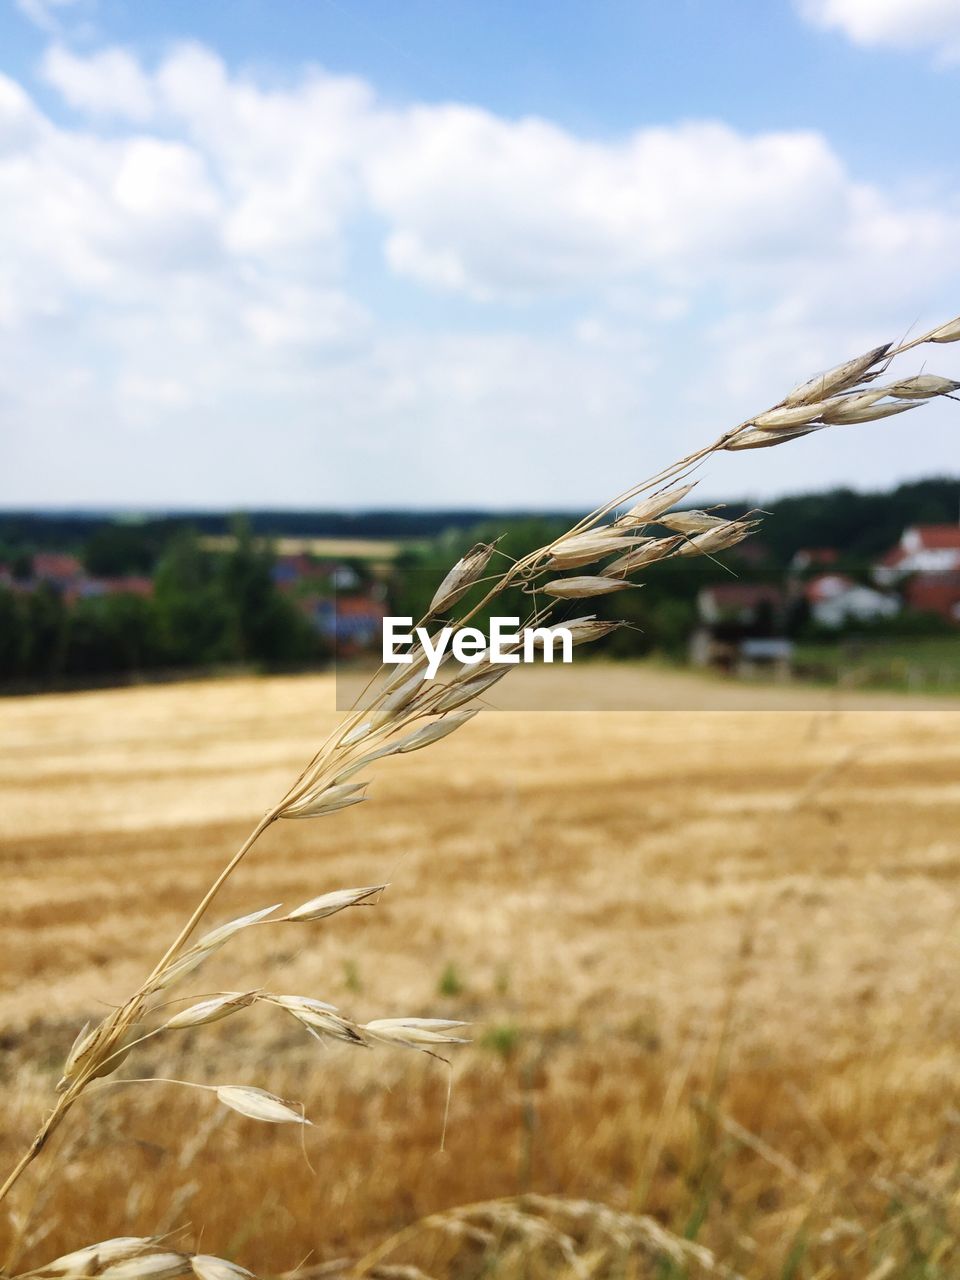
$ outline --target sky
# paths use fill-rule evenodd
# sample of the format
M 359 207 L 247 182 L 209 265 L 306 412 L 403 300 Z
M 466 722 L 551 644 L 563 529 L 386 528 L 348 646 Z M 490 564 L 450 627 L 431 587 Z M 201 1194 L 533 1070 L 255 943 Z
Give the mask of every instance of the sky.
M 403 0 L 0 0 L 0 507 L 153 508 L 591 507 L 778 400 L 795 383 L 866 348 L 960 313 L 960 0 Z M 841 484 L 868 489 L 930 474 L 960 474 L 960 409 L 947 401 L 874 424 L 833 429 L 781 448 L 713 459 L 703 484 L 714 494 L 768 496 Z M 960 378 L 960 345 L 905 359 L 903 374 L 923 368 Z

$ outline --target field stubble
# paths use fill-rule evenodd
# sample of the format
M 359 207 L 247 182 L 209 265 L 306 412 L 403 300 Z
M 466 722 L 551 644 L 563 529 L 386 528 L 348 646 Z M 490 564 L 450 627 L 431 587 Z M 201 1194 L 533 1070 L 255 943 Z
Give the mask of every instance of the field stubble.
M 769 712 L 736 711 L 736 696 L 703 683 L 639 670 L 632 677 L 674 710 L 485 714 L 440 750 L 382 763 L 368 804 L 322 821 L 274 826 L 217 905 L 216 920 L 280 900 L 290 905 L 334 887 L 391 881 L 381 904 L 305 928 L 259 927 L 209 962 L 193 985 L 198 993 L 261 986 L 329 999 L 354 1018 L 432 1014 L 473 1020 L 475 1045 L 455 1052 L 447 1147 L 439 1150 L 447 1079 L 443 1064 L 400 1050 L 326 1051 L 260 1005 L 223 1025 L 135 1051 L 126 1073 L 257 1084 L 307 1104 L 309 1169 L 295 1136 L 216 1109 L 208 1095 L 161 1084 L 93 1089 L 55 1140 L 64 1164 L 41 1163 L 15 1199 L 19 1213 L 34 1209 L 22 1266 L 103 1237 L 185 1228 L 189 1240 L 267 1273 L 362 1252 L 417 1218 L 454 1205 L 531 1191 L 596 1199 L 688 1231 L 745 1274 L 778 1275 L 797 1245 L 828 1274 L 862 1275 L 904 1221 L 952 1258 L 959 1120 L 960 1017 L 955 992 L 960 952 L 960 708 L 891 700 L 885 709 L 771 692 Z M 138 984 L 228 854 L 314 750 L 335 717 L 329 677 L 228 681 L 6 701 L 0 714 L 4 963 L 0 989 L 5 1164 L 29 1140 L 77 1027 Z M 450 1240 L 413 1241 L 397 1258 L 449 1266 Z M 582 675 L 600 690 L 614 678 L 599 664 Z M 558 673 L 543 673 L 546 705 Z

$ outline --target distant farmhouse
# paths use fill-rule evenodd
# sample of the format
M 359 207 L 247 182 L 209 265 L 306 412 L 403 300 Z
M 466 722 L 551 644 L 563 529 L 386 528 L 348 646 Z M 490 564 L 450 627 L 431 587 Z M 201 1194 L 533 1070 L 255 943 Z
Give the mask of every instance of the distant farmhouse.
M 833 548 L 799 549 L 793 556 L 789 566 L 792 574 L 805 574 L 816 569 L 828 569 L 835 565 L 839 558 L 839 552 Z
M 33 555 L 27 576 L 16 577 L 5 566 L 0 566 L 0 585 L 17 592 L 33 592 L 43 585 L 53 588 L 68 605 L 80 599 L 122 594 L 150 597 L 153 593 L 153 583 L 150 578 L 141 576 L 104 578 L 88 575 L 81 561 L 70 553 L 44 552 Z
M 787 635 L 804 615 L 825 631 L 839 632 L 865 624 L 883 624 L 903 613 L 934 614 L 960 624 L 960 525 L 920 524 L 905 528 L 899 543 L 866 571 L 873 583 L 857 579 L 841 567 L 841 554 L 831 547 L 805 548 L 794 553 L 782 585 L 736 581 L 702 588 L 697 599 L 698 624 L 690 640 L 690 661 L 695 664 L 749 675 L 758 671 L 782 675 L 790 672 L 794 648 Z
M 814 621 L 820 626 L 831 629 L 838 629 L 852 622 L 867 622 L 894 617 L 901 611 L 901 602 L 898 596 L 859 584 L 848 576 L 840 573 L 819 575 L 805 584 L 804 594 Z
M 700 623 L 691 637 L 689 651 L 692 665 L 714 668 L 743 675 L 765 672 L 780 676 L 789 674 L 794 645 L 782 635 L 787 604 L 787 593 L 776 585 L 733 582 L 703 588 L 697 596 L 697 609 Z
M 352 565 L 341 561 L 321 559 L 305 553 L 278 555 L 272 570 L 273 581 L 279 590 L 290 596 L 318 632 L 328 641 L 339 656 L 349 656 L 381 647 L 382 625 L 388 611 L 385 602 L 386 592 L 383 583 L 378 580 L 365 584 Z
M 915 573 L 960 571 L 960 524 L 913 525 L 904 530 L 898 545 L 886 554 L 877 565 L 874 572 L 875 579 L 879 582 L 895 583 L 907 575 Z
M 356 589 L 360 582 L 359 576 L 349 564 L 323 559 L 318 559 L 306 553 L 278 555 L 272 569 L 272 577 L 275 584 L 280 590 L 289 590 L 307 584 L 315 584 L 327 589 L 350 591 Z
M 898 545 L 886 554 L 874 567 L 873 576 L 878 585 L 891 585 L 899 589 L 907 607 L 916 611 L 937 614 L 952 621 L 960 622 L 960 525 L 930 524 L 909 526 L 904 532 Z
M 387 613 L 385 586 L 375 573 L 367 581 L 346 561 L 320 558 L 300 551 L 278 556 L 271 570 L 275 587 L 289 597 L 341 657 L 380 647 L 383 620 Z M 33 555 L 25 573 L 15 574 L 9 566 L 0 564 L 0 587 L 22 594 L 31 593 L 44 586 L 52 588 L 68 606 L 85 599 L 124 594 L 151 598 L 154 590 L 153 580 L 144 576 L 96 577 L 88 574 L 79 558 L 66 552 L 43 552 Z
M 729 625 L 755 627 L 764 614 L 775 615 L 782 611 L 785 601 L 784 592 L 779 587 L 771 585 L 734 582 L 707 587 L 701 590 L 698 597 L 698 614 L 703 621 L 715 626 Z

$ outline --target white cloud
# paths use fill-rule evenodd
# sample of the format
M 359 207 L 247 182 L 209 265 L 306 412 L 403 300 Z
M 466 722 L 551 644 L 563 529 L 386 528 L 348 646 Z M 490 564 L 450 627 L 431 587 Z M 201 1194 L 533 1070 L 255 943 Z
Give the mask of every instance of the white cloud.
M 368 329 L 369 317 L 362 306 L 335 290 L 310 290 L 293 285 L 278 288 L 266 299 L 252 300 L 242 313 L 246 329 L 256 341 L 268 347 L 302 346 L 307 348 L 318 345 L 331 348 L 341 344 L 352 345 L 364 337 Z
M 215 159 L 228 200 L 225 240 L 236 252 L 258 254 L 312 245 L 337 236 L 356 195 L 356 154 L 366 146 L 366 136 L 377 117 L 372 93 L 362 81 L 348 77 L 335 77 L 313 70 L 291 89 L 264 89 L 248 78 L 229 75 L 221 60 L 204 48 L 192 45 L 180 48 L 157 69 L 155 80 L 162 114 L 177 124 L 196 147 Z
M 142 121 L 149 119 L 155 110 L 154 93 L 151 81 L 131 54 L 121 49 L 109 48 L 86 57 L 77 56 L 61 45 L 54 45 L 46 51 L 41 66 L 41 73 L 45 80 L 54 87 L 71 107 L 98 116 L 118 115 L 129 120 Z
M 856 43 L 866 46 L 886 46 L 905 49 L 933 49 L 947 62 L 960 61 L 960 7 L 955 0 L 797 0 L 801 13 L 817 26 L 841 31 Z
M 61 11 L 73 8 L 79 4 L 82 0 L 15 0 L 16 6 L 24 16 L 43 30 L 49 32 L 54 32 L 59 29 L 60 23 L 58 15 Z
M 12 79 L 0 78 L 0 328 L 7 355 L 0 381 L 0 421 L 19 443 L 0 501 L 73 501 L 552 503 L 580 500 L 657 466 L 820 365 L 886 333 L 888 325 L 937 306 L 960 265 L 960 192 L 938 206 L 856 180 L 822 135 L 801 131 L 747 135 L 715 121 L 642 129 L 613 141 L 588 140 L 543 119 L 512 120 L 463 104 L 391 106 L 364 81 L 312 68 L 282 86 L 229 70 L 213 52 L 195 45 L 176 48 L 153 69 L 115 48 L 82 57 L 55 46 L 41 71 L 77 115 L 55 124 Z M 776 451 L 739 461 L 746 476 L 780 473 Z M 895 445 L 885 444 L 868 459 L 873 468 L 896 468 Z M 935 444 L 919 470 L 949 465 L 947 444 Z
M 389 121 L 387 140 L 368 157 L 367 170 L 372 202 L 394 225 L 393 266 L 425 281 L 509 297 L 602 284 L 625 276 L 675 276 L 681 280 L 728 278 L 741 266 L 789 260 L 849 220 L 853 186 L 822 138 L 804 132 L 746 137 L 720 124 L 708 123 L 642 130 L 619 143 L 588 143 L 540 120 L 507 121 L 473 109 L 437 107 L 412 111 Z

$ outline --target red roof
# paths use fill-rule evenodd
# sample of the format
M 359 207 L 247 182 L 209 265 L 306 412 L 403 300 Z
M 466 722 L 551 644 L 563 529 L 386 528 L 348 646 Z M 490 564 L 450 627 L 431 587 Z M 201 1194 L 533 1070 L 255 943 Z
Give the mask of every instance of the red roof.
M 802 560 L 811 565 L 817 564 L 826 565 L 835 563 L 839 557 L 839 552 L 833 548 L 802 548 L 795 552 L 793 558 L 796 562 Z
M 890 568 L 897 568 L 910 554 L 898 545 L 885 553 L 876 563 L 880 566 Z
M 739 608 L 754 607 L 764 603 L 779 604 L 782 599 L 782 593 L 777 587 L 763 584 L 729 583 L 706 588 L 704 594 L 709 596 L 719 608 Z
M 61 553 L 39 553 L 33 556 L 32 569 L 34 577 L 42 579 L 63 582 L 82 576 L 83 572 L 83 567 L 81 563 L 75 556 Z
M 954 549 L 960 550 L 960 524 L 929 524 L 912 526 L 907 532 L 918 535 L 922 548 L 929 550 Z
M 363 596 L 343 597 L 337 599 L 336 604 L 337 615 L 342 617 L 357 616 L 368 616 L 382 619 L 387 616 L 387 610 L 382 602 Z

